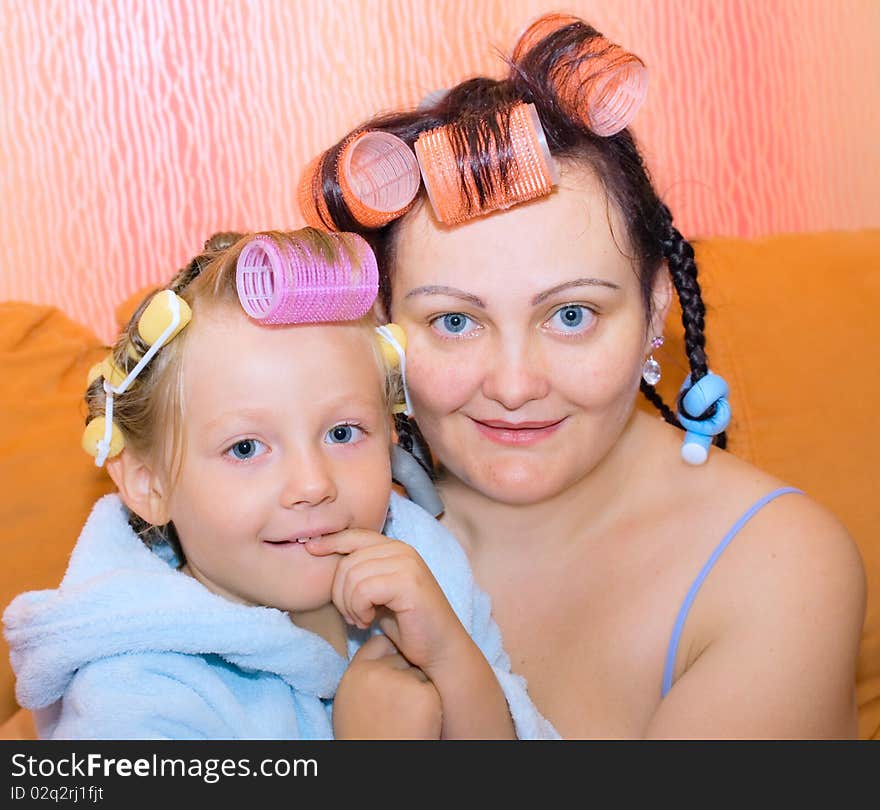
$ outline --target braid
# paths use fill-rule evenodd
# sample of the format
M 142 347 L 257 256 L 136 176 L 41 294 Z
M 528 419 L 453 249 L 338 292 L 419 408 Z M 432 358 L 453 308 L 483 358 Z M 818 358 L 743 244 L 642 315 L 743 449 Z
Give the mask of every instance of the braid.
M 664 235 L 661 243 L 663 254 L 667 260 L 672 279 L 681 304 L 683 325 L 685 334 L 685 346 L 691 369 L 693 383 L 697 381 L 707 374 L 708 366 L 705 351 L 705 307 L 702 300 L 693 248 L 672 223 L 672 217 L 669 209 L 663 206 Z
M 683 428 L 678 421 L 676 414 L 672 411 L 652 385 L 642 380 L 640 386 L 641 392 L 660 412 L 666 422 L 683 430 Z
M 681 306 L 686 350 L 691 371 L 692 385 L 708 373 L 708 363 L 705 351 L 705 306 L 702 299 L 693 248 L 673 224 L 671 213 L 666 205 L 661 206 L 661 245 Z M 715 405 L 703 414 L 692 415 L 684 411 L 680 396 L 679 407 L 687 417 L 698 420 L 710 418 L 715 412 Z M 726 431 L 713 437 L 713 442 L 723 450 L 726 446 Z
M 400 446 L 414 457 L 434 481 L 437 477 L 430 450 L 416 423 L 404 414 L 400 413 L 394 415 L 395 428 L 398 435 L 398 441 Z
M 190 262 L 177 273 L 167 287 L 178 294 L 189 285 L 202 271 L 207 264 L 216 254 L 226 250 L 242 238 L 243 233 L 231 232 L 217 232 L 206 240 L 203 247 L 203 252 L 194 257 Z

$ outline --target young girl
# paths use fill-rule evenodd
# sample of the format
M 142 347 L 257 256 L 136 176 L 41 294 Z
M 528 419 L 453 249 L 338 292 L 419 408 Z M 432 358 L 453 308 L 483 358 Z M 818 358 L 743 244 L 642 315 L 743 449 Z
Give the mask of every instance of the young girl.
M 319 268 L 352 268 L 362 276 L 369 249 L 360 237 L 304 230 L 288 234 L 261 234 L 196 258 L 170 285 L 143 302 L 90 382 L 86 398 L 90 415 L 82 443 L 109 472 L 119 491 L 98 500 L 81 534 L 59 589 L 22 594 L 6 609 L 4 620 L 21 705 L 35 710 L 41 738 L 315 738 L 344 737 L 507 737 L 555 734 L 530 705 L 523 680 L 511 674 L 485 595 L 475 589 L 463 552 L 429 514 L 392 491 L 390 409 L 395 400 L 385 352 L 369 315 L 346 321 L 267 325 L 244 314 L 236 288 L 236 269 L 241 252 L 256 239 L 312 259 Z M 359 550 L 347 555 L 309 551 L 330 536 L 341 546 L 355 537 Z
M 408 110 L 367 121 L 328 150 L 305 175 L 303 210 L 312 223 L 369 234 L 379 259 L 384 310 L 408 335 L 407 368 L 413 416 L 397 424 L 402 441 L 427 440 L 445 510 L 440 521 L 463 543 L 478 581 L 490 593 L 505 642 L 537 705 L 565 738 L 844 737 L 855 736 L 855 666 L 865 604 L 865 584 L 858 550 L 840 521 L 812 499 L 722 450 L 730 409 L 725 381 L 712 374 L 705 347 L 705 313 L 692 249 L 656 192 L 628 126 L 645 92 L 645 65 L 574 16 L 548 15 L 529 27 L 514 48 L 505 78 L 474 77 Z M 678 402 L 665 405 L 654 388 L 661 374 L 656 354 L 673 293 L 679 297 L 690 373 Z M 414 176 L 402 172 L 395 204 L 372 198 L 358 173 L 372 164 L 356 159 L 366 142 L 375 155 L 390 153 L 400 143 L 389 166 L 417 166 Z M 662 420 L 634 407 L 640 390 L 659 410 Z M 804 406 L 795 390 L 790 407 Z

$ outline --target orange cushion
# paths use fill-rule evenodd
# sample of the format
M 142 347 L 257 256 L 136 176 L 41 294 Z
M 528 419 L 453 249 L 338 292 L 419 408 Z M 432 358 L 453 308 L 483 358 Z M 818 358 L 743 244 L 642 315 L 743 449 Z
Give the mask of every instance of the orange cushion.
M 876 428 L 880 386 L 878 369 L 880 293 L 880 229 L 862 231 L 789 235 L 751 240 L 718 237 L 695 244 L 706 313 L 707 351 L 711 367 L 729 381 L 732 421 L 728 433 L 728 450 L 801 489 L 836 513 L 856 540 L 865 563 L 869 593 L 857 678 L 860 737 L 880 739 L 880 500 L 877 490 L 876 460 L 880 457 L 880 433 Z M 665 372 L 658 388 L 671 406 L 687 371 L 679 308 L 669 315 L 665 344 L 655 355 Z
M 84 394 L 88 369 L 108 352 L 89 330 L 71 321 L 55 308 L 24 303 L 0 302 L 0 473 L 5 493 L 0 502 L 0 522 L 3 565 L 0 571 L 0 609 L 4 609 L 14 596 L 23 591 L 57 586 L 66 568 L 67 558 L 94 501 L 113 487 L 109 479 L 80 448 L 80 437 L 85 424 Z M 5 641 L 0 638 L 0 721 L 15 711 L 13 675 Z

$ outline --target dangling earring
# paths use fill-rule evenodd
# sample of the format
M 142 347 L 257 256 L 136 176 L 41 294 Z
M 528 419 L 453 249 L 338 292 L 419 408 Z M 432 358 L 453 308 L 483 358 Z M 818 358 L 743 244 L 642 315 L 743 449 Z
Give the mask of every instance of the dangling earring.
M 653 386 L 661 380 L 661 365 L 653 358 L 653 350 L 659 349 L 664 344 L 664 338 L 661 336 L 655 336 L 651 342 L 652 352 L 644 363 L 642 371 L 642 377 L 647 384 Z

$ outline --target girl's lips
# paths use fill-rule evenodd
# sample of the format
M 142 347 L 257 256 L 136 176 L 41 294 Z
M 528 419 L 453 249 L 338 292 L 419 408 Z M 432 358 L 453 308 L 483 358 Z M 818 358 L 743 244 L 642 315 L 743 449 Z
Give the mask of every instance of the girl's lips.
M 489 439 L 497 443 L 510 446 L 526 446 L 534 444 L 553 435 L 565 420 L 565 418 L 553 421 L 526 421 L 515 423 L 496 420 L 478 420 L 471 418 L 479 433 Z
M 332 534 L 342 530 L 328 527 L 326 530 L 308 530 L 300 534 L 276 539 L 274 538 L 264 538 L 263 542 L 267 544 L 279 547 L 294 546 L 304 546 L 307 541 L 321 538 L 325 535 Z

